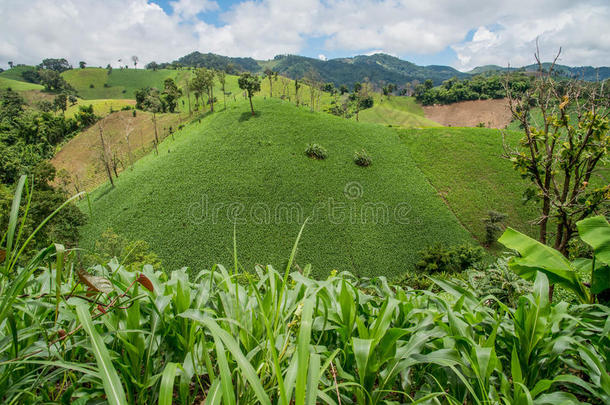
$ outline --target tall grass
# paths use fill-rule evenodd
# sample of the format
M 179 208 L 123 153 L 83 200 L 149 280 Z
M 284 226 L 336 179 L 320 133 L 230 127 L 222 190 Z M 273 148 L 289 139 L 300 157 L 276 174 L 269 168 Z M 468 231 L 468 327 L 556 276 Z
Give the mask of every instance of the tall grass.
M 182 268 L 165 274 L 150 267 L 130 268 L 114 260 L 85 271 L 79 268 L 74 253 L 55 246 L 42 250 L 34 262 L 20 263 L 19 254 L 19 210 L 13 210 L 11 225 L 3 240 L 7 253 L 1 278 L 2 299 L 9 295 L 12 305 L 0 322 L 0 399 L 5 403 L 93 403 L 103 401 L 115 404 L 189 403 L 224 404 L 378 404 L 411 403 L 459 404 L 520 403 L 544 404 L 589 402 L 598 404 L 610 402 L 609 356 L 610 308 L 600 305 L 549 304 L 547 280 L 542 274 L 536 279 L 532 293 L 522 296 L 513 309 L 491 296 L 480 296 L 467 284 L 435 279 L 443 294 L 411 290 L 389 285 L 385 278 L 359 279 L 348 273 L 332 274 L 323 281 L 309 277 L 310 267 L 294 272 L 293 261 L 297 252 L 296 242 L 282 273 L 270 266 L 257 266 L 252 273 L 241 272 L 236 247 L 231 271 L 220 265 L 194 273 Z

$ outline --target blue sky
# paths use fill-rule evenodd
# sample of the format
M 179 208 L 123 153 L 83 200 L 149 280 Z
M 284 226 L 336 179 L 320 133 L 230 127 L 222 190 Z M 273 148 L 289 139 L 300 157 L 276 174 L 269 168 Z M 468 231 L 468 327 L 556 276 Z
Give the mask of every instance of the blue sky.
M 0 68 L 10 61 L 17 63 L 37 63 L 44 57 L 66 57 L 75 65 L 81 59 L 92 65 L 117 64 L 119 59 L 126 60 L 138 54 L 142 65 L 153 60 L 158 62 L 171 61 L 195 50 L 231 56 L 248 56 L 263 60 L 285 52 L 324 59 L 384 52 L 421 65 L 436 64 L 449 65 L 461 70 L 489 64 L 520 66 L 532 63 L 537 38 L 541 46 L 543 59 L 551 59 L 560 46 L 563 50 L 560 63 L 576 66 L 610 66 L 610 31 L 606 28 L 610 17 L 610 3 L 606 0 L 513 0 L 509 1 L 483 0 L 188 0 L 0 0 Z

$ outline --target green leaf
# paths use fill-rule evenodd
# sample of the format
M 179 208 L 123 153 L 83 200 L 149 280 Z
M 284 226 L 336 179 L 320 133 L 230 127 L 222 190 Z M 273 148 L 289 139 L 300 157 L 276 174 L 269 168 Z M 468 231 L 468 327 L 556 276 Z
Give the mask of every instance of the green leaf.
M 159 405 L 172 405 L 172 400 L 174 381 L 178 365 L 177 363 L 170 362 L 166 366 L 163 372 L 161 379 L 159 399 Z
M 600 261 L 607 264 L 610 264 L 610 225 L 604 216 L 596 216 L 577 222 L 577 226 L 580 238 L 594 249 L 596 260 Z
M 558 251 L 535 240 L 509 227 L 498 241 L 507 247 L 515 250 L 519 253 L 521 257 L 513 257 L 509 262 L 509 268 L 526 280 L 534 280 L 538 271 L 543 273 L 548 277 L 550 284 L 559 284 L 571 290 L 577 295 L 581 302 L 586 303 L 590 301 L 589 292 L 579 280 L 575 271 L 570 262 Z
M 594 251 L 595 263 L 595 267 L 592 272 L 591 291 L 594 294 L 599 294 L 610 287 L 610 225 L 603 216 L 595 216 L 597 217 L 588 218 L 577 223 L 579 234 L 582 240 L 591 246 Z
M 297 343 L 298 369 L 296 378 L 295 399 L 296 405 L 304 405 L 307 383 L 307 379 L 309 362 L 311 330 L 312 322 L 313 305 L 314 303 L 313 298 L 305 299 L 301 319 L 301 324 Z
M 127 404 L 125 394 L 119 377 L 115 369 L 112 364 L 109 353 L 100 336 L 94 326 L 89 312 L 88 305 L 83 304 L 76 307 L 76 311 L 79 319 L 84 329 L 89 336 L 91 341 L 92 350 L 96 359 L 99 374 L 102 380 L 108 403 L 113 405 L 118 404 Z

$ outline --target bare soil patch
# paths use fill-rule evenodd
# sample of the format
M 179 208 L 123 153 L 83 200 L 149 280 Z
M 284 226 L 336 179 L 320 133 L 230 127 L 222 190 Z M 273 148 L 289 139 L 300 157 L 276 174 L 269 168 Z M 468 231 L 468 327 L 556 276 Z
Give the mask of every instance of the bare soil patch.
M 58 175 L 56 181 L 72 192 L 91 190 L 108 180 L 101 158 L 102 152 L 98 122 L 91 127 L 79 134 L 64 145 L 51 161 L 57 170 Z M 116 156 L 119 162 L 119 173 L 129 168 L 131 163 L 153 150 L 154 130 L 151 113 L 137 111 L 135 118 L 131 111 L 117 111 L 100 120 L 103 130 L 104 141 L 108 148 L 111 155 Z M 161 141 L 170 135 L 170 126 L 175 133 L 183 118 L 187 117 L 183 114 L 157 114 L 157 120 L 158 136 Z M 127 139 L 129 133 L 129 144 Z
M 466 101 L 445 105 L 423 106 L 425 117 L 446 126 L 469 127 L 474 127 L 482 123 L 485 127 L 492 128 L 504 128 L 510 123 L 512 118 L 507 100 L 503 99 L 496 99 L 492 100 L 482 100 Z

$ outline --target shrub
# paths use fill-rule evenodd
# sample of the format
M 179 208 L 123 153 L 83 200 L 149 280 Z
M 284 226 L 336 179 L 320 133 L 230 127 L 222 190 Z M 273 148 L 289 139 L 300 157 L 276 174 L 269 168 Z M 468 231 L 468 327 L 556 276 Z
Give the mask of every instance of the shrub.
M 124 111 L 128 111 L 132 109 L 133 108 L 129 105 L 126 105 L 122 107 L 121 110 Z
M 326 149 L 320 145 L 315 143 L 313 144 L 309 144 L 305 150 L 305 154 L 309 157 L 315 159 L 322 160 L 327 158 L 328 154 Z
M 472 287 L 477 293 L 479 297 L 493 296 L 503 303 L 511 307 L 516 306 L 520 296 L 530 293 L 532 290 L 532 283 L 525 280 L 520 277 L 508 268 L 508 258 L 501 258 L 482 271 L 478 270 L 473 270 L 468 272 L 468 277 Z M 489 302 L 489 304 L 495 304 L 495 302 Z
M 486 233 L 485 242 L 486 246 L 490 246 L 497 241 L 500 233 L 505 229 L 504 222 L 508 216 L 507 214 L 501 213 L 491 210 L 488 213 L 488 217 L 482 220 L 485 225 Z
M 355 152 L 354 159 L 354 163 L 355 161 L 356 165 L 364 167 L 368 166 L 372 164 L 372 160 L 370 156 L 364 149 L 360 152 Z
M 95 88 L 94 84 L 92 82 L 89 86 L 89 88 L 93 89 L 94 88 Z
M 445 247 L 441 245 L 435 245 L 420 252 L 422 257 L 416 264 L 416 269 L 425 273 L 458 273 L 468 269 L 479 265 L 483 258 L 483 250 L 481 247 L 464 244 L 451 247 Z
M 107 83 L 104 83 L 103 87 L 105 88 L 109 88 L 111 86 Z

